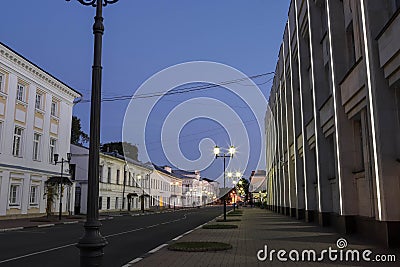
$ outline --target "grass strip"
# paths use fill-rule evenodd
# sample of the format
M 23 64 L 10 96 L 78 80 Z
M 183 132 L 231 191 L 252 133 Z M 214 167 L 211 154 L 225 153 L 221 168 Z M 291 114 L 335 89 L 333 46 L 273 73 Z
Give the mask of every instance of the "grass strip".
M 217 242 L 176 242 L 178 243 L 169 244 L 168 249 L 173 251 L 194 252 L 219 251 L 226 250 L 233 248 L 232 247 L 232 245 L 227 243 Z
M 239 227 L 237 225 L 227 224 L 208 224 L 201 227 L 204 229 L 234 229 Z
M 224 220 L 223 218 L 221 219 L 217 219 L 216 222 L 234 222 L 241 221 L 241 219 L 228 219 Z

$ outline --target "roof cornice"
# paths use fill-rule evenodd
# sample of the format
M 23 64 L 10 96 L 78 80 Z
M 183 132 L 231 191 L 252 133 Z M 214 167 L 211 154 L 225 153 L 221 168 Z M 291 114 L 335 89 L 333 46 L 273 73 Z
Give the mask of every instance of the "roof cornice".
M 74 98 L 77 98 L 83 96 L 79 92 L 69 86 L 35 64 L 6 45 L 0 42 L 0 56 L 34 76 L 39 80 L 49 85 L 58 89 L 64 93 Z

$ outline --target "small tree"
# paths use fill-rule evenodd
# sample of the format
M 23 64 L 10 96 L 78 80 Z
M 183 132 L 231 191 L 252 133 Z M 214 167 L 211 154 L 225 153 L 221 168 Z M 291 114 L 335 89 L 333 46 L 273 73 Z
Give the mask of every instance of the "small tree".
M 81 122 L 79 118 L 75 116 L 72 116 L 71 133 L 71 143 L 77 145 L 82 145 L 89 142 L 89 137 L 86 133 L 82 131 L 81 126 Z
M 53 214 L 52 209 L 53 205 L 55 202 L 58 195 L 58 193 L 57 186 L 55 185 L 48 184 L 45 188 L 44 198 L 46 199 L 46 212 L 47 218 L 51 216 Z
M 121 155 L 134 160 L 138 161 L 138 150 L 137 146 L 132 144 L 128 142 L 124 142 L 118 141 L 120 142 L 111 142 L 103 144 L 100 148 L 102 152 L 112 152 L 116 151 Z

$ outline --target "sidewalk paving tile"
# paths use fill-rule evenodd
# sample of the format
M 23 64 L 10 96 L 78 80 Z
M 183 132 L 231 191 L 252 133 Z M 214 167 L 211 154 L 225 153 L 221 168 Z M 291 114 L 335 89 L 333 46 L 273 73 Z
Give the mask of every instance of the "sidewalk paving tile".
M 329 228 L 325 228 L 298 220 L 266 210 L 255 208 L 243 208 L 244 215 L 240 217 L 241 221 L 227 223 L 239 225 L 237 229 L 198 229 L 184 236 L 176 242 L 195 241 L 212 241 L 229 243 L 234 247 L 230 250 L 215 252 L 185 252 L 169 251 L 166 247 L 130 266 L 140 267 L 159 266 L 157 265 L 178 267 L 188 266 L 192 267 L 199 266 L 203 267 L 208 266 L 212 267 L 217 266 L 335 266 L 397 266 L 400 259 L 400 254 L 398 250 L 381 248 L 369 243 L 354 236 L 341 235 Z M 267 245 L 269 251 L 273 249 L 278 250 L 283 249 L 287 251 L 294 249 L 301 251 L 307 249 L 314 249 L 319 257 L 319 252 L 330 247 L 337 250 L 336 241 L 340 238 L 345 238 L 348 243 L 347 249 L 370 249 L 375 254 L 395 254 L 397 258 L 397 263 L 384 263 L 350 262 L 340 261 L 332 262 L 326 259 L 322 262 L 279 262 L 276 257 L 276 253 L 273 261 L 259 261 L 256 253 Z

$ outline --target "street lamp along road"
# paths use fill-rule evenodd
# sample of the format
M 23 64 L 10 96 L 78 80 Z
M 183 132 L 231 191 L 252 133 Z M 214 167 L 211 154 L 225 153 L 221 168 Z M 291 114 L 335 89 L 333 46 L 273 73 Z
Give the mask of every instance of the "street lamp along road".
M 228 154 L 224 153 L 221 156 L 220 153 L 220 148 L 217 146 L 215 146 L 214 149 L 215 158 L 223 158 L 224 166 L 223 172 L 224 174 L 224 191 L 226 186 L 225 184 L 226 168 L 226 158 L 232 158 L 233 156 L 236 152 L 236 150 L 234 146 L 230 146 L 228 150 Z M 223 197 L 224 205 L 224 221 L 226 221 L 226 195 L 225 193 Z
M 69 164 L 71 160 L 71 153 L 67 153 L 67 159 L 66 161 L 63 157 L 60 162 L 59 160 L 58 162 L 59 156 L 59 154 L 54 154 L 54 162 L 56 166 L 59 163 L 61 163 L 60 179 L 59 184 L 60 189 L 59 202 L 59 220 L 61 220 L 62 216 L 62 200 L 63 186 L 63 182 L 64 162 L 66 162 Z
M 84 226 L 85 232 L 83 237 L 79 241 L 77 246 L 80 250 L 80 266 L 101 266 L 103 254 L 103 248 L 107 245 L 107 241 L 101 235 L 100 230 L 101 224 L 98 219 L 99 215 L 98 207 L 99 189 L 99 162 L 100 140 L 101 89 L 102 68 L 101 64 L 102 52 L 102 38 L 104 31 L 104 27 L 102 13 L 102 8 L 108 4 L 116 3 L 119 0 L 76 0 L 83 5 L 96 7 L 95 21 L 93 26 L 94 42 L 94 59 L 92 69 L 92 84 L 91 101 L 90 124 L 89 163 L 88 176 L 87 218 Z

